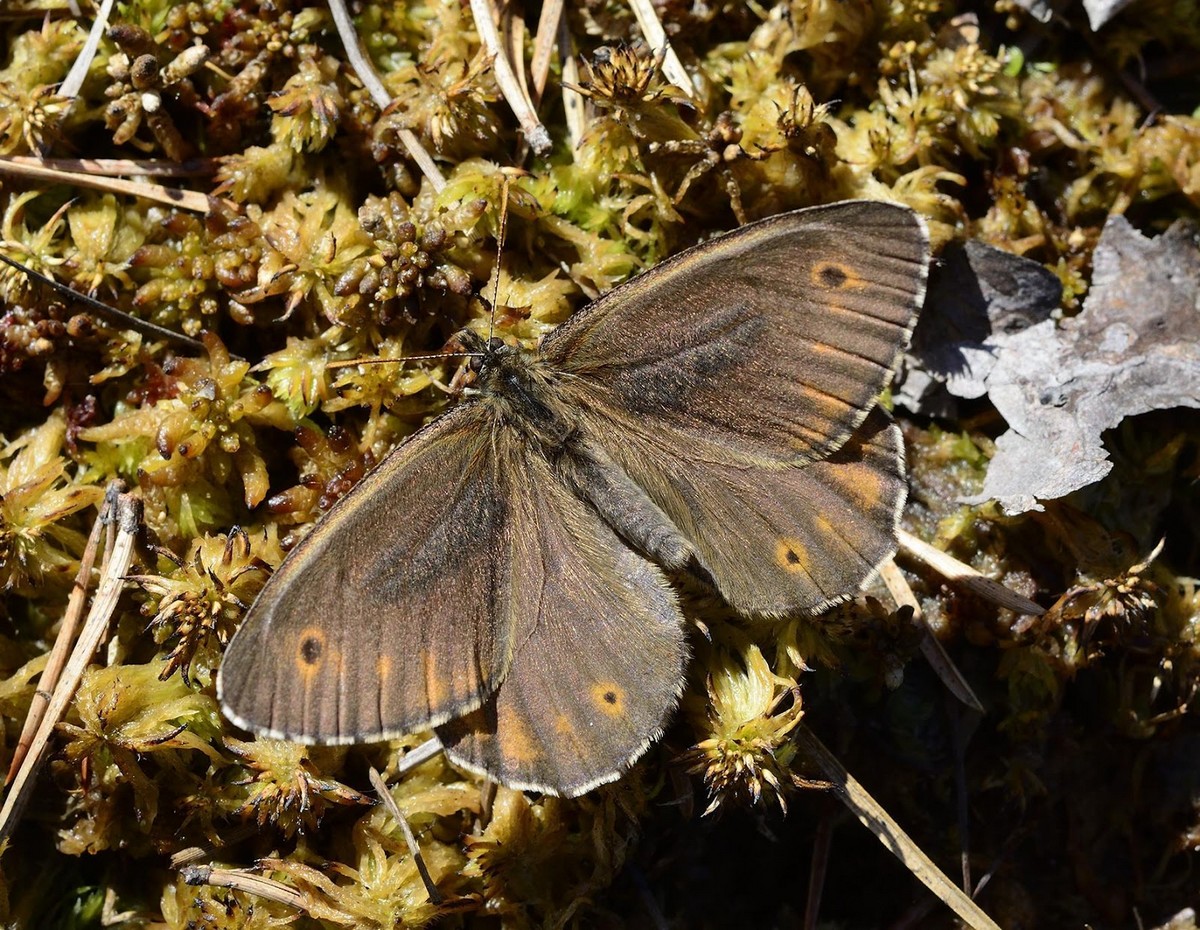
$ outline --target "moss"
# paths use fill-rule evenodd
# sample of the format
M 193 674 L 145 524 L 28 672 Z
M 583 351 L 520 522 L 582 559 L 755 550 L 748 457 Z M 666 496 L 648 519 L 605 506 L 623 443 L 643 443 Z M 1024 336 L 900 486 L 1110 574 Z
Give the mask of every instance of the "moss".
M 0 154 L 206 160 L 180 184 L 226 199 L 203 217 L 126 196 L 14 181 L 0 195 L 4 254 L 152 321 L 205 340 L 195 356 L 90 318 L 6 268 L 0 272 L 0 581 L 0 759 L 9 760 L 105 482 L 120 476 L 139 488 L 148 536 L 104 654 L 85 677 L 29 816 L 0 865 L 0 921 L 16 926 L 88 926 L 102 909 L 133 926 L 627 925 L 658 908 L 678 925 L 790 924 L 805 904 L 798 876 L 823 809 L 790 736 L 801 721 L 816 728 L 944 865 L 959 854 L 952 805 L 956 751 L 973 818 L 969 845 L 981 872 L 1000 862 L 991 903 L 1013 923 L 1128 925 L 1131 908 L 1156 921 L 1197 897 L 1185 854 L 1200 836 L 1193 792 L 1198 628 L 1195 423 L 1179 410 L 1127 423 L 1111 437 L 1119 465 L 1103 484 L 1023 518 L 958 501 L 978 491 L 1000 424 L 983 401 L 952 422 L 905 421 L 913 487 L 905 527 L 1052 609 L 1033 625 L 904 564 L 928 621 L 990 711 L 969 745 L 920 656 L 922 632 L 876 588 L 820 617 L 747 624 L 703 592 L 683 590 L 696 652 L 682 711 L 671 731 L 623 781 L 571 802 L 497 791 L 437 758 L 392 788 L 445 900 L 431 902 L 396 823 L 365 800 L 369 764 L 391 773 L 421 737 L 331 751 L 239 737 L 217 711 L 212 678 L 221 650 L 271 567 L 389 449 L 447 407 L 454 363 L 426 356 L 403 365 L 362 363 L 437 353 L 461 326 L 495 333 L 530 346 L 590 298 L 719 230 L 793 207 L 856 196 L 907 203 L 927 217 L 936 244 L 973 236 L 1043 262 L 1065 282 L 1065 314 L 1085 296 L 1098 229 L 1114 211 L 1159 228 L 1200 208 L 1200 120 L 1168 68 L 1200 51 L 1193 4 L 1144 0 L 1084 46 L 1072 18 L 1039 32 L 1015 5 L 807 0 L 654 4 L 695 85 L 692 95 L 670 85 L 623 2 L 568 3 L 588 117 L 579 140 L 569 140 L 557 59 L 539 112 L 556 144 L 550 156 L 515 162 L 521 139 L 465 6 L 457 0 L 355 4 L 358 30 L 395 103 L 382 114 L 347 67 L 327 9 L 284 0 L 124 3 L 74 106 L 55 95 L 85 36 L 55 4 L 17 4 L 0 31 Z M 861 927 L 890 921 L 911 896 L 907 875 L 858 845 L 835 857 L 824 897 L 830 918 Z M 300 893 L 304 912 L 239 891 L 186 885 L 165 859 L 197 843 L 214 862 L 263 870 Z M 434 156 L 447 183 L 438 190 L 407 156 L 407 132 Z

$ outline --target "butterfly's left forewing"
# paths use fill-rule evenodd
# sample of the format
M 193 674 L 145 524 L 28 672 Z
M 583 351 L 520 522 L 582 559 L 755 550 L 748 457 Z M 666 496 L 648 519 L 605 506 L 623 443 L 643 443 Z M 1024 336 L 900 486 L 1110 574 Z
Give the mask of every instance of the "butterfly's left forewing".
M 242 726 L 262 735 L 319 743 L 362 742 L 426 728 L 476 709 L 504 678 L 512 655 L 514 615 L 510 594 L 512 528 L 507 489 L 502 486 L 492 416 L 482 404 L 463 406 L 409 439 L 353 489 L 301 543 L 268 582 L 226 650 L 219 673 L 218 695 L 228 716 Z

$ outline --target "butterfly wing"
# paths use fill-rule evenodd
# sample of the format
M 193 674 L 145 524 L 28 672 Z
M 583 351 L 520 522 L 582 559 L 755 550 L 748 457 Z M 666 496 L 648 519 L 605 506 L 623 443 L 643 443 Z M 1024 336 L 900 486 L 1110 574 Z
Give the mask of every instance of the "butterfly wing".
M 225 713 L 239 725 L 263 735 L 306 742 L 341 743 L 369 741 L 435 725 L 478 707 L 503 678 L 511 658 L 514 624 L 511 598 L 512 544 L 510 509 L 501 481 L 492 417 L 483 404 L 461 406 L 408 440 L 356 486 L 299 545 L 269 581 L 228 646 L 219 672 L 218 691 Z
M 550 365 L 581 382 L 576 401 L 630 412 L 649 429 L 708 456 L 766 463 L 816 460 L 839 448 L 865 419 L 908 338 L 923 294 L 928 260 L 928 239 L 922 220 L 910 210 L 888 203 L 859 201 L 803 210 L 777 216 L 683 253 L 609 293 L 546 338 L 540 351 Z
M 895 548 L 895 523 L 905 495 L 902 443 L 884 414 L 870 414 L 912 327 L 925 285 L 929 244 L 922 221 L 910 210 L 883 202 L 853 202 L 780 215 L 693 250 L 612 292 L 546 339 L 542 356 L 561 372 L 564 401 L 580 413 L 580 454 L 598 463 L 615 462 L 693 546 L 695 559 L 733 606 L 746 613 L 772 616 L 815 611 L 858 587 Z M 596 494 L 595 503 L 627 540 L 657 538 L 643 526 L 624 527 Z
M 438 735 L 453 761 L 511 787 L 575 796 L 618 777 L 657 737 L 681 690 L 687 654 L 682 618 L 669 585 L 659 569 L 625 545 L 591 507 L 564 488 L 543 459 L 529 461 L 527 483 L 537 494 L 519 495 L 520 516 L 515 516 L 514 595 L 523 616 L 511 668 L 497 691 L 481 709 L 438 728 Z
M 606 437 L 604 449 L 608 457 L 645 492 L 693 546 L 698 564 L 730 604 L 744 614 L 775 617 L 818 611 L 858 588 L 896 548 L 896 526 L 907 492 L 901 435 L 886 413 L 875 409 L 846 444 L 823 460 L 799 466 L 768 466 L 696 458 L 694 450 L 678 447 L 629 418 L 610 419 L 593 410 L 585 421 L 588 435 Z

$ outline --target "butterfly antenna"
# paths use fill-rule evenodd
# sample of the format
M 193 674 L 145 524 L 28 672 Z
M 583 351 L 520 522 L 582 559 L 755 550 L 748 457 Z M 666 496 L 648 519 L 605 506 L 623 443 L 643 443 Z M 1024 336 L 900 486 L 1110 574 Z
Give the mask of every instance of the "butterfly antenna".
M 496 277 L 491 304 L 488 333 L 488 341 L 489 345 L 494 335 L 496 309 L 498 297 L 503 252 L 505 244 L 507 231 L 510 178 L 506 173 L 501 178 L 501 202 L 497 240 Z
M 336 369 L 340 368 L 371 365 L 400 364 L 417 360 L 440 360 L 456 358 L 466 358 L 482 356 L 481 352 L 444 352 L 415 355 L 408 355 L 392 358 L 371 358 L 363 357 L 330 362 L 325 365 L 326 369 Z
M 0 253 L 0 261 L 53 290 L 60 295 L 88 307 L 99 317 L 118 327 L 135 331 L 150 338 L 165 341 L 203 354 L 206 350 L 205 345 L 200 341 L 169 329 L 139 318 L 77 290 Z

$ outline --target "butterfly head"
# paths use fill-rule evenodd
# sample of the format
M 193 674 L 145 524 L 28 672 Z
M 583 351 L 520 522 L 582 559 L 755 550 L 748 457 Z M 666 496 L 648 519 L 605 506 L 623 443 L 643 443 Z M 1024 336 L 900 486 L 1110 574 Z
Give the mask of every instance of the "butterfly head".
M 486 338 L 470 330 L 464 330 L 455 335 L 453 340 L 467 358 L 463 373 L 464 377 L 463 385 L 486 391 L 499 380 L 508 380 L 512 378 L 516 369 L 526 367 L 521 363 L 525 355 L 519 347 L 508 344 L 498 337 Z

